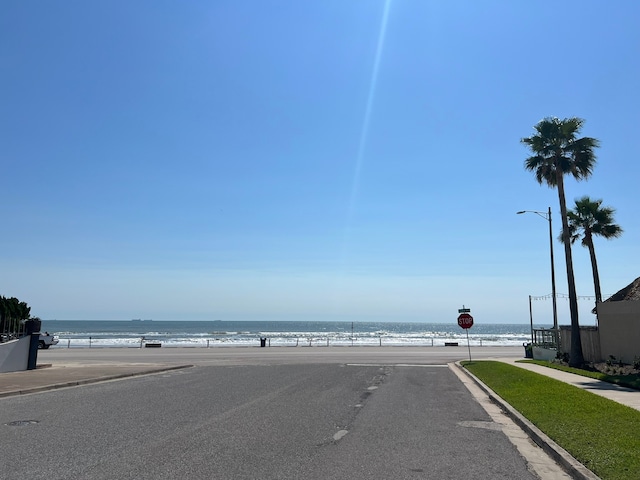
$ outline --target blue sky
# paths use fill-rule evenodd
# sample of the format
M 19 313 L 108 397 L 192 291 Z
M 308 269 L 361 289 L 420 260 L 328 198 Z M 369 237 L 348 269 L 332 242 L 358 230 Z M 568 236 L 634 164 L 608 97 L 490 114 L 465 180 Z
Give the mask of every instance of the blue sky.
M 307 320 L 454 322 L 461 305 L 470 307 L 477 323 L 528 323 L 528 296 L 550 294 L 548 223 L 534 214 L 516 215 L 517 210 L 553 210 L 554 237 L 560 226 L 557 191 L 538 184 L 522 165 L 529 152 L 520 142 L 541 118 L 578 116 L 586 120 L 582 134 L 601 140 L 595 172 L 589 182 L 566 181 L 567 202 L 586 194 L 616 208 L 616 220 L 626 231 L 620 239 L 596 242 L 603 293 L 613 294 L 639 276 L 638 164 L 635 143 L 639 121 L 640 3 L 630 0 L 606 4 L 594 0 L 553 2 L 374 0 L 273 1 L 269 0 L 59 2 L 6 0 L 0 4 L 1 177 L 0 294 L 27 300 L 34 314 L 46 319 L 152 319 Z M 594 295 L 588 251 L 578 244 L 573 248 L 578 295 Z M 555 243 L 557 292 L 567 293 L 562 247 Z M 551 300 L 534 302 L 534 322 L 550 323 Z M 594 325 L 591 300 L 580 300 L 581 324 Z M 568 301 L 559 299 L 559 323 L 569 324 Z

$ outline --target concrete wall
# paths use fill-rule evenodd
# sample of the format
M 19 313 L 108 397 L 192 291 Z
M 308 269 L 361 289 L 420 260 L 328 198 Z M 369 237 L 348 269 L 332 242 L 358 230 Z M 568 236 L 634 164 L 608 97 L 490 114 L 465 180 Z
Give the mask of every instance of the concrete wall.
M 3 343 L 0 343 L 0 373 L 2 373 L 27 370 L 29 350 L 31 336 L 26 336 L 19 339 Z
M 603 360 L 607 360 L 611 354 L 624 363 L 631 364 L 636 357 L 640 357 L 640 301 L 627 301 L 605 302 L 598 304 L 598 319 L 600 335 L 600 346 Z
M 548 348 L 540 347 L 534 345 L 532 348 L 532 355 L 535 360 L 552 361 L 557 358 L 557 350 L 552 348 Z

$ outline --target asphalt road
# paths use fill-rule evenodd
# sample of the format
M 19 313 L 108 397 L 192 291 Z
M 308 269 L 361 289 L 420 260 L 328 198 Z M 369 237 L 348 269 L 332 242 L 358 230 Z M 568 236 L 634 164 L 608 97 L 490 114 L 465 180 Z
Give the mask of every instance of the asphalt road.
M 57 348 L 38 351 L 38 364 L 49 363 L 55 364 L 66 363 L 95 364 L 106 363 L 144 363 L 214 365 L 246 365 L 320 363 L 370 363 L 383 362 L 389 364 L 405 363 L 428 364 L 443 364 L 460 360 L 469 359 L 469 349 L 472 359 L 503 357 L 522 357 L 525 350 L 521 347 L 468 347 L 462 344 L 457 347 L 271 347 L 267 348 L 253 347 L 181 348 L 83 348 L 75 349 Z
M 265 364 L 255 365 L 199 366 L 172 372 L 0 400 L 0 477 L 15 479 L 178 479 L 453 479 L 534 479 L 523 458 L 455 375 L 445 366 L 352 365 L 347 363 Z

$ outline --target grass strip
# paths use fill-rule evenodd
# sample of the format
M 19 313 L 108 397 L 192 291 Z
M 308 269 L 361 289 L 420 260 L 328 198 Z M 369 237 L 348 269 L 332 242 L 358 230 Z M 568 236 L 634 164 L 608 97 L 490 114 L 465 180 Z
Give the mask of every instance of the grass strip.
M 462 362 L 464 366 L 513 407 L 589 469 L 604 480 L 640 479 L 640 412 L 566 383 L 501 362 L 491 361 Z
M 539 360 L 521 360 L 518 362 L 527 363 L 531 363 L 583 376 L 634 389 L 640 390 L 640 375 L 612 375 L 592 370 L 579 369 L 552 362 Z

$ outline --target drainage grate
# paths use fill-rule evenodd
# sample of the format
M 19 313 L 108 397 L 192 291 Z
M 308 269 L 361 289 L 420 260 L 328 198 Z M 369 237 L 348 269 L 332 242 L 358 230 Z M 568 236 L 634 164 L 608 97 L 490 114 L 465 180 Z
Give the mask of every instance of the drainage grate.
M 7 426 L 25 426 L 30 425 L 37 424 L 40 422 L 36 420 L 16 420 L 18 421 L 14 421 L 4 424 Z

